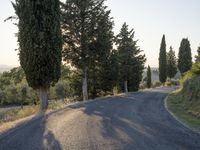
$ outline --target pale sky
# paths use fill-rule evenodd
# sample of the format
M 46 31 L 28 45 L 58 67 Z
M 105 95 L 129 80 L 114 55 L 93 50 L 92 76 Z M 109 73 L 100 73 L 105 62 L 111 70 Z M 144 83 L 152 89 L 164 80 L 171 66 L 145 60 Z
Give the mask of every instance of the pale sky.
M 158 59 L 159 51 L 162 35 L 165 34 L 166 36 L 167 51 L 171 45 L 178 55 L 178 51 L 180 44 L 182 38 L 188 38 L 190 41 L 193 55 L 195 55 L 198 46 L 200 46 L 200 10 L 199 8 L 200 4 L 200 0 L 107 0 L 106 5 L 112 10 L 111 14 L 113 18 L 114 16 L 115 26 L 114 31 L 116 35 L 124 22 L 128 23 L 130 28 L 134 28 L 136 33 L 136 39 L 139 39 L 138 45 L 143 50 L 147 57 L 147 65 L 154 67 L 158 67 Z M 14 14 L 12 6 L 9 0 L 0 0 L 0 39 L 1 43 L 0 54 L 0 64 L 15 66 L 19 65 L 17 53 L 15 50 L 17 47 L 17 40 L 14 35 L 17 31 L 17 27 L 9 21 L 4 24 L 4 19 Z

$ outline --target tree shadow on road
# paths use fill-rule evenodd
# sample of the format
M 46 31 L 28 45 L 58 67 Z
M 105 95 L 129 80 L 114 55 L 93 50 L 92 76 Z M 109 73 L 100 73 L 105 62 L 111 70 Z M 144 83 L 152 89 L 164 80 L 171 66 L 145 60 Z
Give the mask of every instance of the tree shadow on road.
M 167 123 L 170 118 L 168 114 L 163 117 L 159 112 L 164 108 L 163 103 L 163 99 L 166 95 L 166 93 L 151 92 L 147 92 L 132 94 L 123 97 L 107 98 L 107 100 L 100 100 L 89 103 L 73 106 L 69 107 L 73 109 L 78 109 L 88 116 L 89 119 L 94 120 L 95 117 L 100 123 L 96 123 L 91 125 L 99 124 L 100 131 L 103 141 L 110 141 L 109 145 L 115 146 L 114 149 L 120 149 L 127 150 L 138 149 L 147 150 L 174 149 L 178 145 L 182 146 L 182 148 L 189 149 L 195 149 L 194 145 L 186 145 L 188 139 L 186 134 L 180 131 Z M 153 101 L 158 101 L 158 106 L 147 109 L 154 103 L 150 103 Z M 149 101 L 149 99 L 154 93 L 155 98 L 158 96 L 162 98 Z M 95 132 L 99 132 L 94 126 L 94 129 L 90 126 L 88 130 L 93 130 L 89 133 Z M 138 98 L 143 94 L 143 99 L 145 96 L 145 103 L 140 103 L 141 100 Z M 177 145 L 173 145 L 174 142 Z M 91 138 L 96 138 L 95 136 Z M 176 148 L 181 148 L 180 146 Z M 90 120 L 87 121 L 90 122 Z
M 134 111 L 133 107 L 135 99 L 133 97 L 129 98 L 128 95 L 126 99 L 122 97 L 116 97 L 115 99 L 107 100 L 101 100 L 88 104 L 86 104 L 78 106 L 71 106 L 71 108 L 75 109 L 79 109 L 81 110 L 86 114 L 91 117 L 95 117 L 100 118 L 101 122 L 101 136 L 108 141 L 110 140 L 111 142 L 110 144 L 118 145 L 115 149 L 121 149 L 125 150 L 136 149 L 139 147 L 145 149 L 143 150 L 150 148 L 146 145 L 145 141 L 152 141 L 152 145 L 153 143 L 154 137 L 150 133 L 153 131 L 147 126 L 142 125 L 143 123 L 141 118 L 137 118 L 137 116 L 134 117 Z M 142 141 L 138 141 L 139 139 L 143 139 Z
M 61 150 L 61 147 L 59 141 L 57 140 L 56 139 L 53 133 L 49 130 L 48 129 L 46 123 L 47 125 L 47 116 L 45 115 L 39 115 L 41 116 L 37 116 L 26 122 L 18 125 L 14 128 L 1 135 L 0 136 L 0 149 L 5 150 L 17 150 L 15 149 L 24 150 Z

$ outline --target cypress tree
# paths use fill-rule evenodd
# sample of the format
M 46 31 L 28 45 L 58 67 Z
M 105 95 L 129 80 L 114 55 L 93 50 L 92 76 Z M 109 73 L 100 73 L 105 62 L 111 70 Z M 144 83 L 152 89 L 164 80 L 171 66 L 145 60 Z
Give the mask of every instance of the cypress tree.
M 175 50 L 174 52 L 171 46 L 170 49 L 170 50 L 167 54 L 167 76 L 171 79 L 172 78 L 176 75 L 177 71 L 177 62 L 175 54 Z
M 192 58 L 190 44 L 189 40 L 186 38 L 187 39 L 182 39 L 179 50 L 178 59 L 178 69 L 180 70 L 181 74 L 183 74 L 191 69 L 192 65 Z
M 147 87 L 150 88 L 151 88 L 152 83 L 151 74 L 151 70 L 150 66 L 148 66 L 147 71 Z
M 16 0 L 15 3 L 12 3 L 19 20 L 18 26 L 19 30 L 18 36 L 19 48 L 19 55 L 20 63 L 25 73 L 28 84 L 34 89 L 38 91 L 38 93 L 40 100 L 40 110 L 41 112 L 45 111 L 48 105 L 47 95 L 47 91 L 50 86 L 54 84 L 58 81 L 60 76 L 61 58 L 61 53 L 62 45 L 60 25 L 60 4 L 59 0 Z
M 165 35 L 163 35 L 160 48 L 159 61 L 159 78 L 161 83 L 164 83 L 166 81 L 167 77 L 167 63 L 166 52 L 166 48 Z
M 195 56 L 195 60 L 196 64 L 198 62 L 200 62 L 200 47 L 198 47 L 197 51 L 197 55 Z

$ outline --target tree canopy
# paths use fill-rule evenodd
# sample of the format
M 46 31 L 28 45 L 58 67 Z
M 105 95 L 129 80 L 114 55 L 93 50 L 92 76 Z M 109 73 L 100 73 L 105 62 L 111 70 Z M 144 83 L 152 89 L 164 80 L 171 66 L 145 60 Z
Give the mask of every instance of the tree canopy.
M 133 29 L 129 30 L 128 27 L 129 26 L 125 23 L 124 23 L 121 29 L 119 34 L 116 37 L 116 43 L 118 51 L 119 63 L 119 72 L 120 80 L 123 82 L 124 86 L 124 91 L 127 92 L 129 91 L 127 90 L 137 90 L 139 86 L 139 84 L 142 79 L 142 75 L 144 68 L 144 64 L 146 60 L 145 55 L 143 55 L 141 54 L 142 50 L 137 46 L 137 41 L 134 41 L 134 33 L 135 33 Z
M 152 84 L 151 74 L 151 70 L 150 66 L 148 66 L 147 71 L 147 87 L 150 88 L 151 88 Z
M 167 63 L 166 52 L 166 48 L 165 35 L 163 35 L 160 48 L 159 61 L 159 76 L 160 82 L 164 83 L 166 81 L 167 77 Z
M 191 69 L 192 65 L 192 57 L 190 43 L 188 39 L 187 38 L 183 38 L 185 39 L 182 39 L 179 50 L 178 59 L 178 69 L 180 70 L 181 74 L 183 74 Z
M 38 0 L 33 1 L 31 0 L 16 0 L 15 3 L 12 3 L 19 20 L 18 26 L 19 30 L 18 34 L 19 50 L 19 57 L 21 66 L 23 69 L 27 79 L 29 86 L 37 90 L 38 90 L 41 101 L 41 111 L 45 110 L 48 104 L 47 99 L 47 90 L 50 86 L 58 81 L 60 76 L 61 58 L 62 42 L 61 38 L 60 19 L 60 4 L 59 0 L 42 0 L 44 1 Z
M 170 49 L 168 53 L 167 54 L 167 76 L 171 79 L 172 78 L 176 75 L 177 71 L 177 62 L 175 54 L 175 50 L 174 52 L 172 47 L 170 47 Z

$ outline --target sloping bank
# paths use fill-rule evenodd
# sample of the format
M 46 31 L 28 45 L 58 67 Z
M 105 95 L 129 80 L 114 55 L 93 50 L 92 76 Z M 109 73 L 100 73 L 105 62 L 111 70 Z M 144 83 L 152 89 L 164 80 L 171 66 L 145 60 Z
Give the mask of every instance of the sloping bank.
M 168 109 L 181 121 L 190 127 L 197 130 L 198 131 L 200 131 L 200 63 L 196 64 L 194 64 L 191 70 L 183 77 L 182 82 L 182 88 L 169 95 L 167 102 Z

